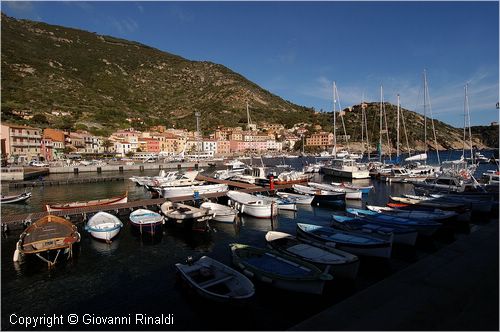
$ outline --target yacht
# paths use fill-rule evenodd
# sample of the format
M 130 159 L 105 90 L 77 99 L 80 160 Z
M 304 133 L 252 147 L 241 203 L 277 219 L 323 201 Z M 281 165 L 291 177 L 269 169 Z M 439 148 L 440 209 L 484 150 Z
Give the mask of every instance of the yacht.
M 363 179 L 370 178 L 369 172 L 365 165 L 359 164 L 355 160 L 351 159 L 334 159 L 331 161 L 331 165 L 322 167 L 321 170 L 324 174 L 334 176 L 347 178 L 354 179 Z
M 219 170 L 215 172 L 214 177 L 215 178 L 219 179 L 224 180 L 228 179 L 236 175 L 241 174 L 246 170 L 244 169 L 248 169 L 249 167 L 248 165 L 238 160 L 234 160 L 223 164 L 228 167 L 227 168 L 226 170 Z

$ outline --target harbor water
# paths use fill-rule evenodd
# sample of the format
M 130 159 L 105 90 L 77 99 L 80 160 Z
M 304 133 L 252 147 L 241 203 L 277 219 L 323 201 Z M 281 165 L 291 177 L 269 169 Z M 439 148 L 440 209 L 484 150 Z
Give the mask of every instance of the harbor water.
M 142 238 L 132 231 L 126 214 L 120 218 L 125 224 L 118 237 L 110 244 L 95 240 L 84 230 L 82 224 L 78 225 L 82 238 L 73 259 L 48 270 L 45 263 L 36 259 L 14 264 L 12 257 L 20 232 L 10 232 L 3 236 L 1 245 L 2 301 L 2 330 L 25 330 L 22 325 L 12 323 L 12 317 L 33 317 L 76 314 L 80 321 L 71 326 L 65 318 L 64 324 L 30 326 L 36 330 L 64 330 L 76 328 L 82 330 L 282 330 L 292 326 L 451 243 L 458 238 L 466 237 L 471 227 L 481 227 L 480 224 L 437 234 L 431 238 L 419 238 L 415 247 L 394 246 L 392 259 L 362 258 L 358 277 L 353 281 L 335 280 L 328 284 L 322 297 L 279 290 L 256 282 L 256 295 L 249 302 L 241 306 L 214 303 L 202 299 L 187 288 L 176 278 L 175 263 L 182 262 L 189 256 L 196 258 L 207 255 L 231 266 L 229 244 L 237 242 L 263 247 L 265 243 L 264 235 L 271 229 L 295 234 L 296 222 L 330 225 L 332 213 L 343 213 L 344 206 L 337 209 L 300 205 L 297 212 L 281 212 L 276 220 L 252 218 L 244 215 L 234 224 L 212 223 L 212 232 L 187 231 L 174 225 L 165 225 L 163 233 L 155 238 Z M 29 188 L 33 195 L 27 204 L 2 205 L 1 216 L 42 211 L 46 203 L 78 201 L 113 197 L 128 192 L 129 201 L 150 198 L 150 193 L 127 179 L 131 175 L 157 175 L 157 171 L 121 173 L 126 179 L 120 182 L 96 183 Z M 390 195 L 398 195 L 414 193 L 410 184 L 388 184 L 373 180 L 358 180 L 355 184 L 363 185 L 374 184 L 374 189 L 360 201 L 348 201 L 346 206 L 361 208 L 367 204 L 385 205 Z M 314 163 L 314 159 L 292 158 L 284 161 L 299 169 L 305 161 Z M 170 317 L 156 323 L 136 321 L 136 315 L 147 317 Z M 107 324 L 103 317 L 131 317 L 131 324 L 125 318 L 121 324 Z M 342 180 L 315 174 L 313 181 L 327 183 Z M 477 174 L 497 166 L 483 163 L 478 169 Z M 2 195 L 23 191 L 2 186 Z M 50 175 L 46 179 L 62 176 L 97 176 L 88 174 Z M 264 164 L 281 164 L 283 159 L 264 160 Z M 210 175 L 215 169 L 205 169 L 205 174 Z M 448 159 L 456 158 L 453 152 Z M 324 329 L 336 329 L 333 325 Z

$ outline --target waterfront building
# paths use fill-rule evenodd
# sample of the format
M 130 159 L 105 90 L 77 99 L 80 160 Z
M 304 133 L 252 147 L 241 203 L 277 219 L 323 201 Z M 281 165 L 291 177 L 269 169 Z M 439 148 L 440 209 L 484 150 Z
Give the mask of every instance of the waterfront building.
M 211 151 L 215 154 L 217 150 L 217 141 L 213 139 L 203 139 L 202 144 L 202 151 L 208 152 L 206 151 Z
M 152 138 L 144 138 L 144 137 L 139 139 L 138 144 L 138 149 L 140 148 L 142 152 L 158 153 L 161 151 L 160 148 L 160 141 L 156 139 Z
M 230 154 L 231 153 L 230 146 L 230 141 L 226 140 L 217 140 L 216 150 L 215 152 L 217 156 L 225 156 Z
M 1 152 L 8 157 L 17 157 L 19 162 L 29 161 L 30 160 L 39 158 L 41 156 L 40 152 L 41 142 L 41 129 L 27 126 L 23 126 L 11 124 L 1 124 L 1 136 L 2 140 L 5 140 L 5 151 Z
M 53 161 L 54 159 L 54 144 L 51 138 L 49 137 L 43 137 L 41 140 L 40 155 L 47 161 Z
M 282 142 L 278 142 L 275 140 L 266 140 L 267 150 L 274 151 L 282 151 Z
M 68 134 L 61 130 L 47 128 L 43 130 L 43 138 L 52 140 L 52 152 L 53 160 L 58 159 L 63 155 L 66 142 L 70 140 Z
M 283 136 L 283 144 L 282 148 L 284 149 L 293 150 L 296 142 L 300 140 L 300 138 L 294 135 L 288 134 Z
M 323 132 L 319 132 L 321 133 L 315 133 L 310 136 L 310 137 L 306 138 L 306 146 L 317 146 L 324 147 L 333 146 L 333 139 L 334 141 L 333 133 Z

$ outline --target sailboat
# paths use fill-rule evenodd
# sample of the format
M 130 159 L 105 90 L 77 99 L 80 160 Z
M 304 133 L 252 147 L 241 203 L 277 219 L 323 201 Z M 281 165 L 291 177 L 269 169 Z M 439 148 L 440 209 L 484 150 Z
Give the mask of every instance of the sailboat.
M 347 136 L 345 128 L 345 124 L 342 115 L 341 118 L 347 147 L 347 151 L 343 151 L 337 152 L 336 127 L 336 105 L 339 99 L 339 98 L 335 80 L 333 83 L 333 117 L 334 121 L 333 130 L 334 145 L 333 150 L 334 159 L 332 159 L 331 164 L 327 166 L 323 166 L 321 170 L 324 174 L 334 176 L 357 179 L 362 179 L 370 177 L 368 169 L 362 165 L 358 164 L 355 159 L 345 158 L 349 156 L 349 148 Z

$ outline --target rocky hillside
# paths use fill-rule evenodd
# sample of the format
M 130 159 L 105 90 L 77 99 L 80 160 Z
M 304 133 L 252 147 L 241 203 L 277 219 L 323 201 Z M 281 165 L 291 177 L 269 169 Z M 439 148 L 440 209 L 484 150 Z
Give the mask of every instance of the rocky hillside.
M 136 128 L 159 124 L 190 128 L 195 128 L 194 111 L 201 111 L 203 128 L 212 128 L 216 125 L 236 125 L 241 122 L 246 122 L 246 101 L 251 105 L 253 121 L 265 120 L 278 122 L 290 125 L 297 122 L 310 121 L 313 116 L 312 110 L 281 99 L 225 67 L 216 63 L 191 61 L 138 43 L 74 29 L 37 22 L 13 19 L 2 14 L 1 30 L 2 36 L 1 50 L 2 70 L 2 115 L 4 120 L 23 122 L 23 118 L 36 125 L 62 127 L 68 126 L 87 127 L 94 131 L 130 126 L 131 120 Z

